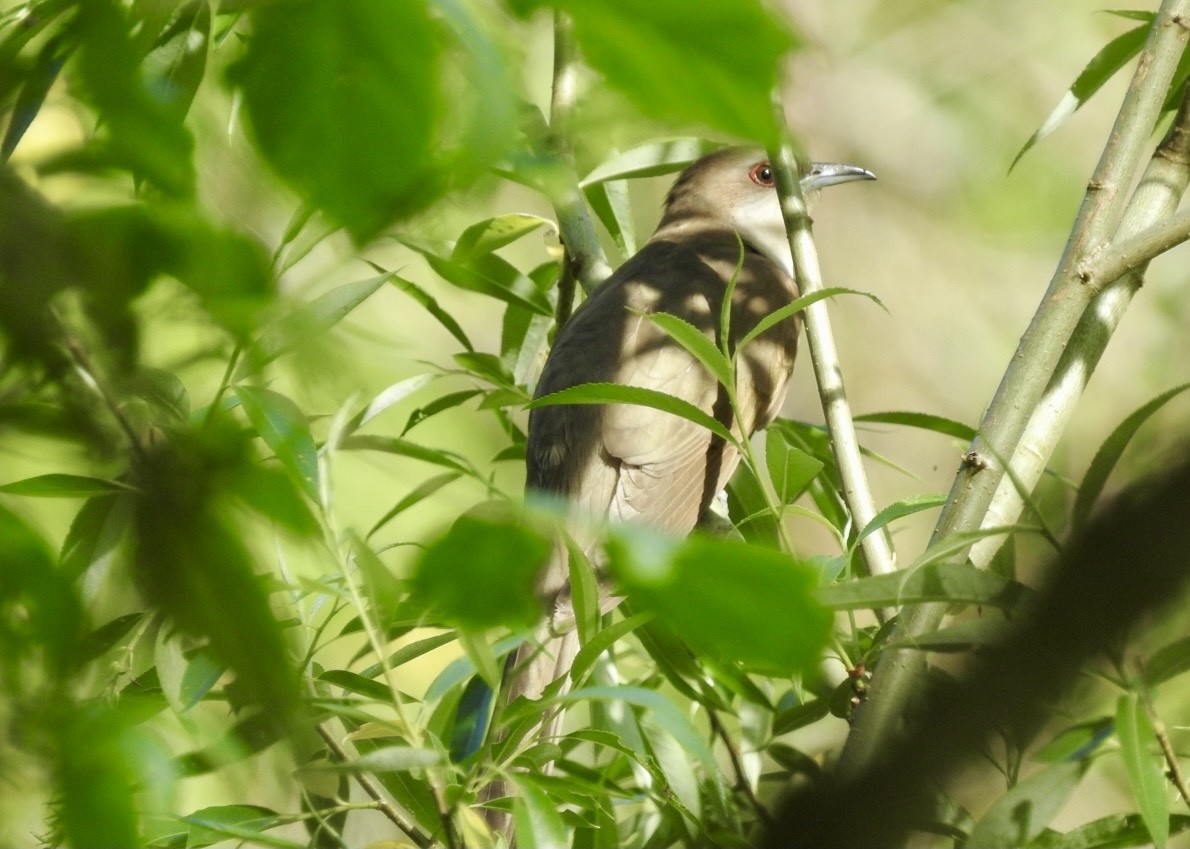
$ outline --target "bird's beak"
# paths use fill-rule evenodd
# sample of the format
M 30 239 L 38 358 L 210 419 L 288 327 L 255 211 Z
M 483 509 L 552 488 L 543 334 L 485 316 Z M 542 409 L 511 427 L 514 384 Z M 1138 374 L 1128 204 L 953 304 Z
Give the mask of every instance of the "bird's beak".
M 859 166 L 836 163 L 822 163 L 814 162 L 811 166 L 807 174 L 801 178 L 801 185 L 803 192 L 815 191 L 830 186 L 846 182 L 860 180 L 876 180 L 875 175 L 868 170 Z

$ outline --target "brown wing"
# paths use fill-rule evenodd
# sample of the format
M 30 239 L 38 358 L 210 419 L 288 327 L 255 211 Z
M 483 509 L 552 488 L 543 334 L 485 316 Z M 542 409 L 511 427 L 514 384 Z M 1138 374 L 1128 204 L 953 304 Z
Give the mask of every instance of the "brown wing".
M 738 461 L 736 452 L 699 426 L 665 412 L 633 405 L 543 407 L 531 416 L 528 452 L 529 486 L 567 496 L 578 509 L 593 516 L 642 522 L 679 535 L 691 531 L 702 509 L 725 482 Z M 661 241 L 650 243 L 577 311 L 558 338 L 538 388 L 538 396 L 585 382 L 612 382 L 656 390 L 679 397 L 741 432 L 731 418 L 725 392 L 701 363 L 639 313 L 666 312 L 682 318 L 714 337 L 725 279 L 735 271 L 739 248 L 734 233 L 722 233 L 718 239 L 701 239 L 698 252 L 683 244 Z M 783 397 L 793 353 L 794 328 L 787 327 L 754 343 L 762 356 L 748 356 L 739 390 L 746 434 L 773 416 Z M 758 253 L 747 254 L 734 301 L 733 336 L 740 337 L 762 317 L 792 298 L 792 282 Z

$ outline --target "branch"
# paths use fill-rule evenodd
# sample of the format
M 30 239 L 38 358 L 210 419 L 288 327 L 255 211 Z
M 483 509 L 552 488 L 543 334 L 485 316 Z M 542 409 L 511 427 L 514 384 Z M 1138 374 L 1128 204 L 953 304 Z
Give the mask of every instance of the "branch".
M 858 440 L 844 386 L 842 372 L 825 301 L 819 301 L 804 309 L 803 316 L 809 349 L 833 451 L 840 473 L 844 496 L 856 530 L 868 525 L 877 513 L 864 469 Z M 770 155 L 787 230 L 796 281 L 803 296 L 824 288 L 811 231 L 811 221 L 801 189 L 793 150 L 779 93 L 774 91 L 774 109 L 782 137 L 777 148 Z M 868 574 L 886 574 L 895 570 L 895 556 L 886 533 L 872 533 L 860 540 L 862 555 Z
M 578 182 L 571 141 L 571 130 L 577 94 L 577 55 L 574 42 L 572 21 L 561 11 L 555 13 L 553 83 L 550 110 L 550 123 L 547 146 L 566 175 L 558 188 L 549 190 L 557 218 L 565 253 L 564 262 L 573 276 L 588 294 L 612 273 L 598 238 Z
M 1090 379 L 1132 298 L 1143 282 L 1144 268 L 1162 244 L 1165 250 L 1190 236 L 1190 215 L 1184 213 L 1162 222 L 1174 213 L 1190 181 L 1190 98 L 1185 99 L 1164 140 L 1159 144 L 1126 210 L 1114 243 L 1089 256 L 1080 266 L 1085 285 L 1099 293 L 1081 319 L 1057 367 L 1044 396 L 1034 412 L 1012 458 L 1011 467 L 1021 484 L 1020 488 L 1002 480 L 982 524 L 984 528 L 1015 524 L 1023 509 L 1023 494 L 1035 488 Z M 972 548 L 970 560 L 977 566 L 986 566 L 1006 538 L 1000 537 L 982 540 Z
M 1184 23 L 1190 18 L 1190 0 L 1163 0 L 1097 169 L 1094 173 L 1057 270 L 1012 359 L 967 456 L 975 461 L 962 464 L 931 541 L 932 545 L 954 534 L 979 528 L 1005 473 L 1001 465 L 990 458 L 1013 456 L 1067 346 L 1095 293 L 1077 274 L 1081 260 L 1112 237 L 1124 213 L 1124 190 L 1132 184 L 1148 139 L 1158 119 L 1168 87 L 1190 34 Z M 926 665 L 925 653 L 903 649 L 885 652 L 875 673 L 867 704 L 861 709 L 840 759 L 839 772 L 845 777 L 863 769 L 897 733 L 914 690 L 919 689 Z M 936 603 L 905 608 L 895 638 L 906 641 L 937 628 L 946 612 L 946 605 Z

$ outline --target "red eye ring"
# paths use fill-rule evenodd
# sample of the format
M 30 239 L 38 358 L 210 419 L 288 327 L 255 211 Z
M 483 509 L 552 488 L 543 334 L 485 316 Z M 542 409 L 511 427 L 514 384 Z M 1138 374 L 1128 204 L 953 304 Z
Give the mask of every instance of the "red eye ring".
M 766 188 L 770 188 L 774 186 L 774 179 L 771 165 L 767 160 L 756 164 L 749 170 L 748 175 L 751 180 L 758 185 Z

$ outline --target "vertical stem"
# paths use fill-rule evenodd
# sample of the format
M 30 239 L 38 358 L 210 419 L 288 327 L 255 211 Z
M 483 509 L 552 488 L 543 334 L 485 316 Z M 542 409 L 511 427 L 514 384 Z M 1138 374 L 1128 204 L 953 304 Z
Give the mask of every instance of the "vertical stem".
M 554 23 L 554 54 L 553 83 L 550 108 L 550 124 L 547 146 L 560 165 L 563 177 L 551 190 L 551 201 L 555 209 L 565 253 L 564 261 L 573 275 L 588 293 L 611 274 L 611 270 L 597 235 L 578 182 L 574 164 L 571 131 L 577 95 L 577 74 L 578 64 L 572 22 L 562 11 L 556 11 Z
M 857 532 L 871 521 L 877 512 L 864 469 L 860 448 L 844 386 L 842 372 L 825 301 L 819 301 L 806 308 L 803 314 L 806 336 L 833 452 L 840 472 L 844 496 Z M 787 228 L 797 284 L 802 296 L 824 288 L 811 231 L 811 221 L 801 189 L 792 143 L 788 135 L 784 113 L 778 92 L 774 92 L 774 108 L 782 135 L 778 147 L 770 155 Z M 883 532 L 868 534 L 859 545 L 868 574 L 886 574 L 895 570 L 895 556 L 887 535 Z

